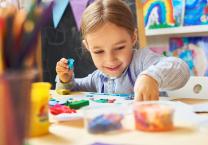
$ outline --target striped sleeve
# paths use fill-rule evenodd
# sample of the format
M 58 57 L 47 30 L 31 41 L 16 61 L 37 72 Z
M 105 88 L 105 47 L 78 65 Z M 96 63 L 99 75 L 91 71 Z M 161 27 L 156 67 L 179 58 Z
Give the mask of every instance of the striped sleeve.
M 99 72 L 95 71 L 91 74 L 90 74 L 87 76 L 83 78 L 75 78 L 73 77 L 72 81 L 68 83 L 62 83 L 59 79 L 57 75 L 56 79 L 56 89 L 68 89 L 74 91 L 96 91 L 97 89 L 95 84 L 98 83 L 98 73 Z
M 173 57 L 162 57 L 154 53 L 147 49 L 144 52 L 143 50 L 141 57 L 142 57 L 142 61 L 143 71 L 138 75 L 148 75 L 155 79 L 158 83 L 160 88 L 162 89 L 171 90 L 180 88 L 184 86 L 188 80 L 190 76 L 188 66 L 184 61 L 179 58 Z

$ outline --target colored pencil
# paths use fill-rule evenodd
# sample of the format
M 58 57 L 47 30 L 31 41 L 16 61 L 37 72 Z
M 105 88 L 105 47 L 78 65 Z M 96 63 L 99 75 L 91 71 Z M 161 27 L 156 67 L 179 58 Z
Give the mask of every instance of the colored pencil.
M 4 28 L 4 18 L 0 16 L 0 76 L 3 72 L 4 70 L 4 66 L 3 51 L 3 42 Z
M 17 62 L 16 66 L 21 66 L 19 65 L 24 64 L 23 62 L 26 57 L 26 55 L 31 53 L 37 45 L 38 37 L 39 32 L 42 27 L 43 26 L 48 22 L 51 15 L 52 7 L 53 7 L 53 3 L 50 3 L 48 7 L 42 10 L 43 9 L 36 9 L 36 15 L 29 13 L 28 18 L 25 22 L 24 24 L 25 26 L 25 36 L 29 35 L 28 37 L 24 38 L 23 38 L 22 42 L 22 46 L 23 46 L 21 51 L 20 52 L 19 56 L 16 62 Z M 27 28 L 27 24 L 31 25 L 35 25 L 32 32 L 28 31 Z M 24 39 L 27 39 L 25 42 Z M 43 13 L 42 14 L 42 15 L 39 14 Z M 37 19 L 38 18 L 40 19 Z
M 4 69 L 5 70 L 19 70 L 23 69 L 28 66 L 25 66 L 27 59 L 27 58 L 31 58 L 35 57 L 35 50 L 37 46 L 40 31 L 43 26 L 48 22 L 51 17 L 51 13 L 53 5 L 53 2 L 46 6 L 41 5 L 41 0 L 37 0 L 39 1 L 34 1 L 28 13 L 22 10 L 18 10 L 17 8 L 10 6 L 12 7 L 4 8 L 5 9 L 0 8 L 0 15 L 1 19 L 0 22 L 0 26 L 1 30 L 6 31 L 4 32 L 0 31 L 0 43 L 1 41 L 0 48 L 0 53 L 1 51 L 0 58 L 1 61 L 0 66 L 0 73 L 2 73 Z M 3 26 L 3 21 L 4 23 L 4 29 Z M 1 12 L 4 11 L 4 13 Z

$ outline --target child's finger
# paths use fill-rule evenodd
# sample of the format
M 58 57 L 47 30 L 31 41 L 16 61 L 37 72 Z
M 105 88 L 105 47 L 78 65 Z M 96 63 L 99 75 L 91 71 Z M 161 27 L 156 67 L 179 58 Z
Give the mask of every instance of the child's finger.
M 68 73 L 69 69 L 58 65 L 56 67 L 56 72 L 59 73 L 61 72 Z
M 59 60 L 63 63 L 67 64 L 68 62 L 69 61 L 65 58 L 62 58 Z
M 56 69 L 57 70 L 68 69 L 64 67 L 58 63 L 57 62 Z
M 74 71 L 70 69 L 70 71 L 68 68 L 68 73 L 71 75 L 73 75 Z
M 151 95 L 150 99 L 153 100 L 159 100 L 159 93 L 155 93 Z
M 143 94 L 142 100 L 145 101 L 151 100 L 151 96 L 149 94 L 145 94 L 144 96 Z
M 135 101 L 143 101 L 143 97 L 141 92 L 135 92 Z
M 68 67 L 67 63 L 62 63 L 64 62 L 60 61 L 58 63 L 57 61 L 57 66 L 62 67 L 68 69 Z
M 69 74 L 66 72 L 60 72 L 59 75 L 63 76 L 64 75 Z
M 56 71 L 59 72 L 69 73 L 67 72 L 69 71 L 65 68 L 61 67 L 57 67 Z

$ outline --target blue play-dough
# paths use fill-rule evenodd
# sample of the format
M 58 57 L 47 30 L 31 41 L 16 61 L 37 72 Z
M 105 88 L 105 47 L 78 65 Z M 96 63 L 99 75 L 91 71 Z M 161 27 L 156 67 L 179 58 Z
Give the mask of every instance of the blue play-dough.
M 70 59 L 69 57 L 68 62 L 69 69 L 73 69 L 74 67 L 74 62 L 75 60 L 71 58 Z
M 49 102 L 49 106 L 56 106 L 54 105 L 58 104 L 58 102 L 54 100 L 50 101 Z
M 90 122 L 89 120 L 88 127 L 88 132 L 93 134 L 100 133 L 104 133 L 110 131 L 117 130 L 122 128 L 121 122 L 120 121 L 112 120 L 105 117 L 107 116 L 103 115 L 100 115 L 98 116 L 92 120 Z
M 62 100 L 57 103 L 60 105 L 65 105 L 67 102 L 67 100 Z
M 125 99 L 126 100 L 133 100 L 134 98 L 134 94 L 118 94 L 104 93 L 100 93 L 90 92 L 85 96 L 88 97 L 93 97 L 97 95 L 113 96 L 117 97 L 121 97 Z

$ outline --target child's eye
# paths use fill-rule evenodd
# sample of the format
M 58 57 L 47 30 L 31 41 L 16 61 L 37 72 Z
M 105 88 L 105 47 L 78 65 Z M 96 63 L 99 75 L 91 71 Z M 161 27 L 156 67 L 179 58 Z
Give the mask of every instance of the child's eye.
M 93 53 L 97 54 L 100 54 L 104 52 L 105 51 L 99 50 L 101 51 L 96 51 Z
M 125 46 L 120 46 L 122 47 L 118 47 L 114 50 L 121 50 L 125 48 Z

